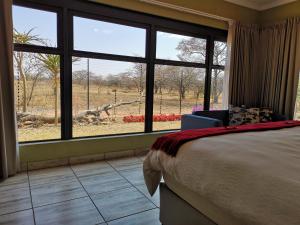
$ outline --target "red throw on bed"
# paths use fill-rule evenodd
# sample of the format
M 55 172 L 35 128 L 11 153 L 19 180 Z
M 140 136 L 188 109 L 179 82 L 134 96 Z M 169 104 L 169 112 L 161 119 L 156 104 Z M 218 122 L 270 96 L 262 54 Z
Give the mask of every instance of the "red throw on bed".
M 221 135 L 235 133 L 249 132 L 260 131 L 274 130 L 293 127 L 300 126 L 300 121 L 288 120 L 290 121 L 286 121 L 263 123 L 253 124 L 237 126 L 227 127 L 217 127 L 201 129 L 187 130 L 166 135 L 163 136 L 157 139 L 155 143 L 151 146 L 153 150 L 159 150 L 163 151 L 169 155 L 175 157 L 180 147 L 187 142 L 200 138 Z

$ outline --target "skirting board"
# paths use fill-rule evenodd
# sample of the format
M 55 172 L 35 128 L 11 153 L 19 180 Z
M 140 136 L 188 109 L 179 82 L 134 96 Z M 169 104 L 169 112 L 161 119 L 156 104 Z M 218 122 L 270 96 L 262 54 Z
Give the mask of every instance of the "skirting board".
M 137 157 L 141 157 L 147 154 L 149 150 L 150 149 L 134 149 L 136 150 L 119 151 L 103 153 L 104 154 L 96 154 L 86 155 L 74 157 L 57 159 L 40 161 L 26 162 L 21 162 L 20 168 L 19 172 L 23 172 L 33 170 L 49 168 L 63 166 L 88 163 L 105 160 L 109 160 L 118 158 L 131 157 L 135 156 Z

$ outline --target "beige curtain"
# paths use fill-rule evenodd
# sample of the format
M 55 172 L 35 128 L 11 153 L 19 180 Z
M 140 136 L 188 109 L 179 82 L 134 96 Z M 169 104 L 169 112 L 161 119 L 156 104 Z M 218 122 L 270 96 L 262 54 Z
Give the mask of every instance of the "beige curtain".
M 17 156 L 16 133 L 16 123 L 14 105 L 14 86 L 13 63 L 13 44 L 12 9 L 12 0 L 1 0 L 0 3 L 0 49 L 0 167 L 0 179 L 4 179 L 16 173 L 17 169 Z
M 278 113 L 285 115 L 292 119 L 294 115 L 295 104 L 297 92 L 297 87 L 299 78 L 300 62 L 300 18 L 292 18 L 276 24 L 259 27 L 255 25 L 245 25 L 238 23 L 234 23 L 230 70 L 229 89 L 229 104 L 236 105 L 242 105 L 260 107 L 270 107 Z
M 258 76 L 258 57 L 257 46 L 260 46 L 259 41 L 259 27 L 255 25 L 245 25 L 235 22 L 232 29 L 232 35 L 233 37 L 232 42 L 230 70 L 229 85 L 229 104 L 238 106 L 240 105 L 255 106 L 259 103 L 259 99 L 260 82 Z
M 294 116 L 295 105 L 299 75 L 300 61 L 300 18 L 292 18 L 277 24 L 262 27 L 260 36 L 261 48 L 259 48 L 261 57 L 260 64 L 260 75 L 262 79 L 261 101 L 261 105 L 273 108 L 277 112 L 285 115 L 292 119 Z
M 224 110 L 228 109 L 229 103 L 229 81 L 230 73 L 231 57 L 231 53 L 233 38 L 233 34 L 235 26 L 235 22 L 234 21 L 230 21 L 229 24 L 227 40 L 227 48 L 226 61 L 224 73 L 223 86 L 222 102 L 222 106 Z

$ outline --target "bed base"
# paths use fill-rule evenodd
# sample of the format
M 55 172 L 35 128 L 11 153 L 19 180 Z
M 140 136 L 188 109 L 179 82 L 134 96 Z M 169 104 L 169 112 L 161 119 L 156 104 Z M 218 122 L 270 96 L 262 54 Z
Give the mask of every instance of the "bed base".
M 218 225 L 211 220 L 200 212 L 194 208 L 188 203 L 168 188 L 165 183 L 160 183 L 160 220 L 163 225 Z

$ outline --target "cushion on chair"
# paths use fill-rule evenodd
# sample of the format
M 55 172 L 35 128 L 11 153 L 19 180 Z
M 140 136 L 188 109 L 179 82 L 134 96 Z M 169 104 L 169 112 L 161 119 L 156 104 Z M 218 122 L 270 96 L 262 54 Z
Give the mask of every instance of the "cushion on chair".
M 245 106 L 239 107 L 234 107 L 230 106 L 229 109 L 229 125 L 231 126 L 235 126 L 247 124 L 253 124 L 258 123 L 260 122 L 259 111 L 260 111 L 259 108 L 248 108 L 248 110 Z
M 260 122 L 264 123 L 262 122 L 272 122 L 273 120 L 273 110 L 269 108 L 261 108 L 259 113 L 260 121 Z
M 244 124 L 244 123 L 246 116 L 247 109 L 244 106 L 240 107 L 236 107 L 230 106 L 229 109 L 229 126 L 236 126 Z
M 258 108 L 248 108 L 246 112 L 246 115 L 244 120 L 244 124 L 252 124 L 259 123 L 260 121 L 260 115 L 259 117 L 260 109 Z

